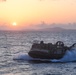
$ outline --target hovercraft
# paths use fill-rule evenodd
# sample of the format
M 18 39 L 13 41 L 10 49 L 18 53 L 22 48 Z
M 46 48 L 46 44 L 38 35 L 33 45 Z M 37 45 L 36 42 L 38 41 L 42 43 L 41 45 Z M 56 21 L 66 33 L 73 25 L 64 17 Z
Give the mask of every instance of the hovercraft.
M 65 55 L 66 51 L 70 49 L 71 48 L 63 45 L 65 44 L 61 41 L 56 42 L 56 44 L 49 43 L 45 43 L 42 41 L 39 43 L 33 43 L 32 47 L 28 54 L 30 55 L 28 56 L 31 56 L 33 58 L 48 59 L 60 59 L 61 58 Z

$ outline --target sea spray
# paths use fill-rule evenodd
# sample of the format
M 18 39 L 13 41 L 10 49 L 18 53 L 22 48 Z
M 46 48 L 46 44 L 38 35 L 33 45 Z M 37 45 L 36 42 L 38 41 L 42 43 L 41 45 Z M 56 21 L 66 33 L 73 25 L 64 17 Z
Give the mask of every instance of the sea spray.
M 25 61 L 33 60 L 32 56 L 31 58 L 27 53 L 23 54 L 25 53 L 20 53 L 16 55 L 12 58 L 15 60 L 27 60 Z
M 76 61 L 76 49 L 70 49 L 72 50 L 67 50 L 64 56 L 62 56 L 64 57 L 58 60 L 55 59 L 51 61 L 54 62 L 71 62 Z
M 71 49 L 73 50 L 68 50 L 62 59 L 59 60 L 63 62 L 76 61 L 76 49 Z

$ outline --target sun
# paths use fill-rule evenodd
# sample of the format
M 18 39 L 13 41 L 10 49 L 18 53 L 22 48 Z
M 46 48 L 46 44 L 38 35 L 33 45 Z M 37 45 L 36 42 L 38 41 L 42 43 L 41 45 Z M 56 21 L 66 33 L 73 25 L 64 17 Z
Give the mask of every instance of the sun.
M 12 23 L 13 26 L 17 26 L 17 23 L 15 22 Z

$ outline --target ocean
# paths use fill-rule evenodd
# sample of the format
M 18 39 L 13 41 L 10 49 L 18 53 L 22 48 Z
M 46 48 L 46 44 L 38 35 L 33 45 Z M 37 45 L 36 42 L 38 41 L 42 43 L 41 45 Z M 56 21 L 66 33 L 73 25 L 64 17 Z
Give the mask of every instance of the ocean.
M 27 55 L 32 45 L 34 40 L 42 41 L 40 40 L 42 40 L 46 43 L 50 43 L 50 42 L 54 44 L 58 41 L 63 41 L 65 45 L 70 46 L 74 43 L 76 43 L 76 31 L 68 31 L 54 32 L 50 31 L 52 32 L 45 31 L 47 32 L 39 31 L 0 31 L 0 75 L 76 75 L 76 51 L 74 50 L 67 52 L 64 58 L 59 60 L 52 60 L 52 62 L 48 61 L 50 62 L 36 62 L 27 60 L 25 59 L 29 59 L 29 56 Z M 18 60 L 13 60 L 15 58 Z

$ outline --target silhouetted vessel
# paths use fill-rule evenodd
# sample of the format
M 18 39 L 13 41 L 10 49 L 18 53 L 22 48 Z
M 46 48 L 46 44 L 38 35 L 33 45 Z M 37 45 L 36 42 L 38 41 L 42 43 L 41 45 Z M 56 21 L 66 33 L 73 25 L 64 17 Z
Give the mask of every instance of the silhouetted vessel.
M 34 58 L 47 59 L 59 59 L 63 57 L 65 55 L 66 51 L 70 49 L 71 47 L 64 46 L 64 43 L 61 41 L 59 41 L 55 44 L 54 45 L 51 43 L 46 44 L 45 42 L 44 44 L 42 40 L 41 43 L 35 43 L 33 44 L 31 49 L 28 54 L 30 54 L 28 55 Z

